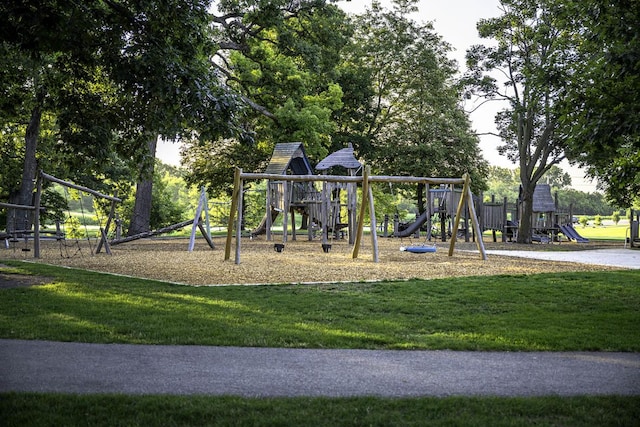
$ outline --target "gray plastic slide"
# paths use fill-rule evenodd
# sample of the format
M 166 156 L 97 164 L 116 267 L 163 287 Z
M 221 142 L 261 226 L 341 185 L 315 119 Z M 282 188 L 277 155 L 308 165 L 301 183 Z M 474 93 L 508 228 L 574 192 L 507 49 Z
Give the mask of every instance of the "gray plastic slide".
M 571 224 L 567 224 L 565 225 L 560 225 L 560 229 L 563 234 L 565 234 L 566 237 L 579 243 L 585 243 L 589 242 L 589 239 L 583 238 L 574 228 Z
M 267 215 L 265 214 L 259 225 L 253 230 L 252 230 L 251 234 L 255 236 L 259 235 L 264 234 L 266 233 Z M 271 214 L 272 216 L 272 221 L 276 221 L 275 220 L 280 212 L 272 208 Z
M 424 213 L 417 217 L 415 221 L 407 226 L 404 230 L 399 231 L 393 235 L 396 237 L 407 237 L 418 231 L 423 224 L 429 219 L 429 212 L 427 209 Z

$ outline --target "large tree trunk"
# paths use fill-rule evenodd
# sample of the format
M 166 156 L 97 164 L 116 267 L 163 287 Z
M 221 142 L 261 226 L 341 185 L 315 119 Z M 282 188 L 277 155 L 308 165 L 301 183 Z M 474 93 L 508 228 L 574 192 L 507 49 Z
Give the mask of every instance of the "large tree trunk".
M 418 211 L 418 215 L 420 215 L 424 213 L 426 209 L 424 197 L 425 191 L 425 184 L 423 183 L 418 183 L 417 188 L 417 199 Z
M 533 205 L 533 195 L 535 184 L 522 186 L 522 191 L 520 199 L 521 213 L 519 220 L 519 223 L 517 239 L 517 243 L 523 243 L 528 244 L 532 243 L 532 227 Z
M 10 203 L 22 205 L 32 205 L 33 201 L 33 193 L 38 166 L 36 157 L 42 112 L 40 105 L 36 105 L 32 111 L 31 117 L 25 133 L 25 151 L 21 184 L 19 189 L 10 193 L 9 200 Z M 32 225 L 32 211 L 20 210 L 15 210 L 11 209 L 7 216 L 7 231 L 12 232 L 15 230 L 30 230 Z
M 154 171 L 157 142 L 158 137 L 154 136 L 148 143 L 148 161 L 144 163 L 136 188 L 135 202 L 129 227 L 127 233 L 128 236 L 132 236 L 150 231 L 150 224 L 152 204 L 153 176 Z

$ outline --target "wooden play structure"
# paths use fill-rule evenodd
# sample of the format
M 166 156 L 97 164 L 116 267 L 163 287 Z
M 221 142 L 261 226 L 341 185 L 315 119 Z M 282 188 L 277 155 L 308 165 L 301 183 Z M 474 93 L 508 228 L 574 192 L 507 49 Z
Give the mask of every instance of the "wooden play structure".
M 48 233 L 40 229 L 40 215 L 44 208 L 41 204 L 43 181 L 45 180 L 56 183 L 64 187 L 73 189 L 107 200 L 111 202 L 111 209 L 104 228 L 100 223 L 100 238 L 96 250 L 96 254 L 104 246 L 106 252 L 110 254 L 110 247 L 106 235 L 106 230 L 109 228 L 114 216 L 116 203 L 121 202 L 119 198 L 101 193 L 92 189 L 60 179 L 41 171 L 38 176 L 36 182 L 36 190 L 33 206 L 15 205 L 4 203 L 0 204 L 0 207 L 3 207 L 20 211 L 33 213 L 32 218 L 28 221 L 23 221 L 24 224 L 29 224 L 28 230 L 25 226 L 22 230 L 15 229 L 11 231 L 11 238 L 15 240 L 19 236 L 24 237 L 25 243 L 32 234 L 33 240 L 33 254 L 34 258 L 40 258 L 40 248 L 41 234 Z M 58 227 L 55 233 L 55 238 L 61 241 L 65 239 L 64 232 L 63 234 Z M 29 252 L 31 248 L 25 250 Z
M 326 226 L 326 230 L 332 224 L 335 232 L 337 222 L 328 220 L 332 213 L 339 209 L 341 203 L 336 195 L 343 189 L 347 190 L 347 200 L 345 204 L 350 218 L 355 218 L 354 227 L 354 234 L 352 257 L 357 259 L 363 235 L 365 212 L 369 210 L 373 262 L 379 262 L 376 216 L 371 184 L 380 183 L 423 183 L 428 190 L 430 185 L 457 185 L 463 187 L 454 219 L 454 229 L 458 228 L 463 209 L 467 207 L 475 230 L 479 228 L 477 217 L 470 188 L 470 178 L 466 175 L 461 178 L 437 178 L 402 176 L 371 176 L 369 167 L 364 168 L 363 174 L 359 176 L 352 173 L 346 176 L 325 174 L 315 175 L 308 173 L 311 169 L 304 155 L 304 149 L 300 143 L 291 143 L 291 145 L 278 144 L 275 155 L 277 166 L 270 167 L 263 173 L 246 173 L 239 169 L 235 171 L 231 211 L 228 222 L 225 250 L 225 260 L 230 260 L 235 225 L 235 264 L 240 263 L 242 233 L 243 191 L 245 181 L 256 180 L 268 180 L 268 189 L 275 183 L 281 186 L 277 192 L 280 196 L 275 201 L 271 191 L 267 192 L 267 212 L 263 221 L 266 233 L 271 223 L 270 216 L 272 212 L 284 212 L 283 220 L 291 213 L 293 222 L 295 208 L 305 208 L 310 218 L 317 218 L 313 206 L 320 205 L 320 219 Z M 476 244 L 483 260 L 487 258 L 482 239 L 477 239 Z M 286 221 L 283 225 L 283 243 L 278 243 L 275 250 L 282 250 L 286 241 Z M 358 210 L 356 189 L 359 184 L 362 189 L 362 197 Z M 455 233 L 450 241 L 449 256 L 453 255 L 456 239 Z M 292 174 L 285 173 L 290 168 L 295 168 L 304 173 Z M 348 149 L 335 158 L 344 157 L 349 154 Z M 332 162 L 327 161 L 322 167 L 329 168 Z M 323 251 L 328 247 L 323 237 Z M 316 183 L 321 185 L 321 192 L 316 187 Z M 355 163 L 348 163 L 354 167 L 346 169 L 355 169 Z M 291 166 L 294 161 L 297 166 Z M 267 173 L 277 171 L 281 173 Z
M 532 241 L 547 243 L 558 240 L 558 234 L 562 234 L 568 239 L 580 243 L 589 242 L 584 238 L 572 227 L 573 210 L 572 205 L 565 207 L 560 206 L 557 194 L 552 196 L 550 184 L 537 184 L 533 194 Z M 483 231 L 492 231 L 494 243 L 496 239 L 496 232 L 501 232 L 503 242 L 517 237 L 519 219 L 522 214 L 522 203 L 520 199 L 510 204 L 506 198 L 502 201 L 496 201 L 494 197 L 488 202 L 484 202 L 481 194 L 476 200 L 479 213 L 479 221 Z
M 279 179 L 269 179 L 267 184 L 266 211 L 262 221 L 251 233 L 254 236 L 266 233 L 267 242 L 272 240 L 272 225 L 277 216 L 282 214 L 282 246 L 288 241 L 288 223 L 296 224 L 296 214 L 302 214 L 302 228 L 307 230 L 308 239 L 312 240 L 319 230 L 325 250 L 329 248 L 330 236 L 337 236 L 346 228 L 350 244 L 354 243 L 356 216 L 356 187 L 354 183 L 324 182 L 318 187 L 313 181 L 289 181 L 288 176 L 313 176 L 313 170 L 304 150 L 302 143 L 294 143 L 281 143 L 276 145 L 271 159 L 264 173 L 270 175 L 277 175 Z M 351 145 L 328 156 L 316 166 L 316 170 L 325 174 L 328 170 L 340 167 L 347 171 L 348 176 L 355 176 L 361 165 L 354 157 Z M 296 227 L 291 228 L 293 241 L 297 239 Z M 342 194 L 346 194 L 344 201 Z
M 9 233 L 0 234 L 7 241 L 16 242 L 18 237 L 24 238 L 25 243 L 31 235 L 33 239 L 33 252 L 34 258 L 40 258 L 40 243 L 42 234 L 51 234 L 51 232 L 41 229 L 40 224 L 40 212 L 45 209 L 40 205 L 43 179 L 87 194 L 110 201 L 111 205 L 105 224 L 99 223 L 99 238 L 95 250 L 91 248 L 92 254 L 100 253 L 103 248 L 107 254 L 111 255 L 111 246 L 174 231 L 191 225 L 192 229 L 188 247 L 189 252 L 194 251 L 196 232 L 199 230 L 211 248 L 215 248 L 213 241 L 206 226 L 208 219 L 207 201 L 205 189 L 202 189 L 196 213 L 194 218 L 177 224 L 127 237 L 108 240 L 107 234 L 112 225 L 118 222 L 115 217 L 116 204 L 123 201 L 119 198 L 101 193 L 95 190 L 60 179 L 41 171 L 37 179 L 34 206 L 28 206 L 0 203 L 0 208 L 5 208 L 20 212 L 32 212 L 32 218 L 26 218 L 21 222 L 32 224 L 32 229 L 14 229 Z M 54 237 L 61 242 L 66 239 L 65 233 L 61 230 L 58 223 Z M 23 251 L 30 251 L 30 248 L 24 248 Z M 202 217 L 203 213 L 206 219 L 204 223 Z
M 188 247 L 188 252 L 193 252 L 195 245 L 195 240 L 198 229 L 212 250 L 216 248 L 211 237 L 209 223 L 208 202 L 205 188 L 203 187 L 200 194 L 199 200 L 194 218 L 158 229 L 145 232 L 130 236 L 113 239 L 110 243 L 112 246 L 145 238 L 148 238 L 176 231 L 191 225 L 192 227 Z M 204 222 L 202 218 L 203 213 L 205 217 Z

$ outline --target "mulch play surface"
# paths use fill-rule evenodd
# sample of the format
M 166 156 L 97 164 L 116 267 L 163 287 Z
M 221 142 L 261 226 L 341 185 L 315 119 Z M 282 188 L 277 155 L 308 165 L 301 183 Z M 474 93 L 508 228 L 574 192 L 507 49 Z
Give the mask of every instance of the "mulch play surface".
M 198 239 L 193 252 L 188 252 L 188 239 L 178 238 L 145 239 L 113 246 L 111 256 L 103 252 L 93 255 L 96 243 L 70 241 L 64 242 L 42 241 L 40 262 L 57 265 L 193 285 L 377 281 L 382 280 L 430 279 L 452 277 L 505 274 L 529 274 L 549 272 L 612 270 L 612 268 L 584 264 L 523 259 L 490 255 L 486 261 L 482 260 L 475 243 L 457 242 L 453 256 L 448 256 L 449 243 L 438 242 L 436 252 L 418 254 L 399 251 L 400 246 L 423 244 L 418 240 L 380 238 L 379 243 L 379 263 L 373 263 L 371 240 L 365 237 L 357 259 L 352 259 L 352 247 L 344 240 L 334 240 L 328 253 L 323 252 L 319 240 L 309 241 L 305 238 L 287 242 L 283 252 L 274 252 L 274 243 L 282 243 L 278 238 L 268 243 L 263 236 L 256 239 L 243 239 L 241 243 L 240 264 L 235 264 L 235 240 L 231 252 L 231 260 L 224 261 L 225 239 L 214 239 L 217 248 L 211 250 L 202 237 Z M 567 243 L 559 245 L 518 245 L 511 243 L 487 243 L 487 249 L 575 250 L 602 247 L 602 245 L 580 245 Z M 21 259 L 33 261 L 33 252 L 22 251 L 20 247 L 0 250 L 0 259 Z

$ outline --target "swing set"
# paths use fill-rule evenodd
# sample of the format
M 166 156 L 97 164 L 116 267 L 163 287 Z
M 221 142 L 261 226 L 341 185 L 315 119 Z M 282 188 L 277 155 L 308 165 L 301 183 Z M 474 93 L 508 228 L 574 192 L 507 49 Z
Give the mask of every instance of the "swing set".
M 372 176 L 368 165 L 362 176 L 306 175 L 286 175 L 263 173 L 244 173 L 237 167 L 235 172 L 231 211 L 229 216 L 224 260 L 230 260 L 234 225 L 235 223 L 235 263 L 240 264 L 240 258 L 243 203 L 242 190 L 245 180 L 284 180 L 291 182 L 353 183 L 362 185 L 362 198 L 360 207 L 357 217 L 357 224 L 352 254 L 352 258 L 357 259 L 363 235 L 365 210 L 369 210 L 373 260 L 376 264 L 379 260 L 377 230 L 374 201 L 370 183 L 425 183 L 427 187 L 434 184 L 463 185 L 462 196 L 459 201 L 453 229 L 457 229 L 466 204 L 475 229 L 480 229 L 473 201 L 470 184 L 470 178 L 467 173 L 461 178 L 437 178 L 402 176 Z M 476 239 L 478 249 L 483 260 L 487 259 L 486 253 L 482 239 Z M 453 255 L 456 239 L 456 233 L 454 233 L 450 241 L 449 256 Z
M 123 201 L 116 197 L 103 194 L 92 189 L 57 178 L 40 170 L 36 183 L 36 191 L 34 199 L 34 205 L 20 205 L 5 203 L 0 203 L 0 207 L 10 209 L 16 211 L 33 211 L 32 221 L 25 215 L 23 219 L 24 229 L 20 230 L 14 225 L 14 229 L 9 232 L 5 238 L 12 240 L 7 240 L 15 243 L 18 235 L 24 237 L 26 247 L 22 249 L 23 252 L 29 252 L 32 250 L 26 246 L 30 234 L 33 234 L 33 250 L 34 258 L 40 258 L 41 251 L 40 250 L 41 236 L 44 234 L 52 234 L 52 231 L 41 230 L 40 225 L 40 214 L 45 209 L 41 204 L 43 181 L 46 180 L 60 185 L 65 188 L 65 194 L 67 194 L 68 189 L 72 189 L 111 201 L 111 209 L 105 226 L 102 228 L 102 219 L 98 217 L 100 237 L 95 253 L 91 244 L 86 221 L 84 223 L 85 233 L 90 245 L 92 254 L 100 252 L 103 246 L 108 254 L 112 254 L 111 253 L 106 231 L 110 226 L 115 214 L 116 203 Z M 59 220 L 56 224 L 56 231 L 53 232 L 55 239 L 61 242 L 61 254 L 64 258 L 63 246 L 69 258 L 68 249 L 71 245 L 64 242 L 66 233 L 61 227 Z M 81 203 L 82 214 L 84 220 L 84 208 Z M 79 241 L 76 237 L 76 243 L 79 252 Z M 33 224 L 33 230 L 31 230 L 31 224 Z

